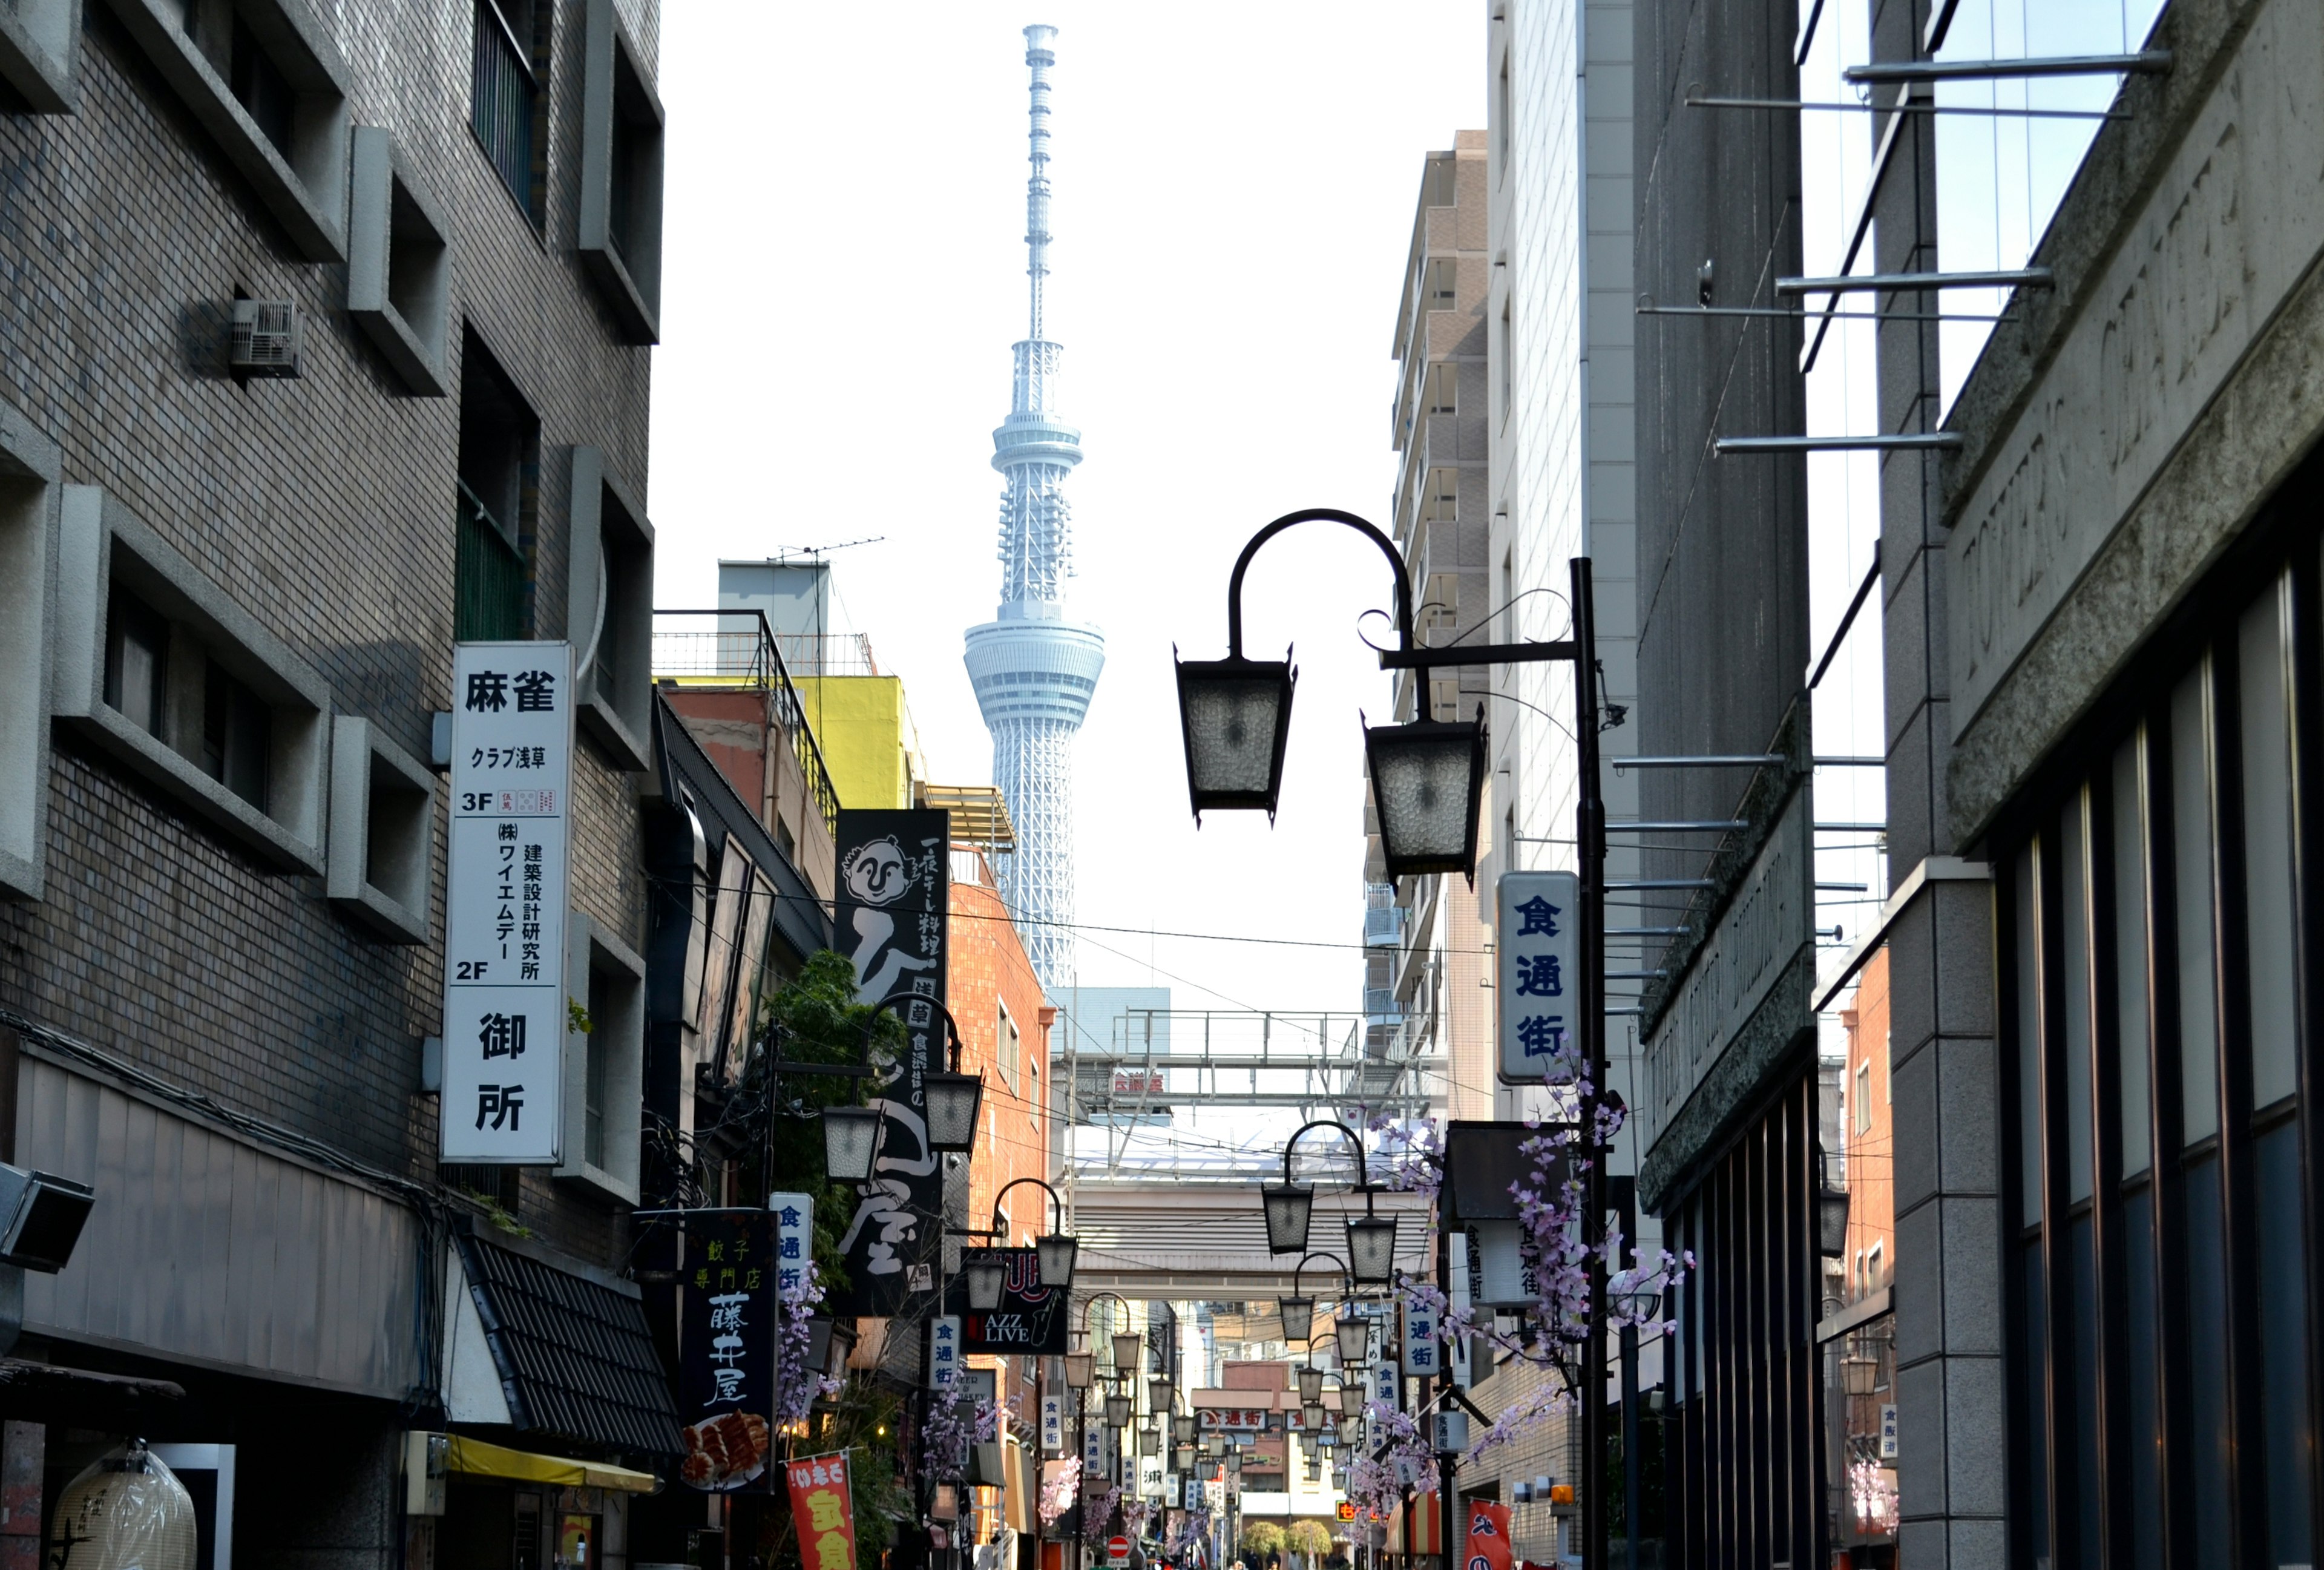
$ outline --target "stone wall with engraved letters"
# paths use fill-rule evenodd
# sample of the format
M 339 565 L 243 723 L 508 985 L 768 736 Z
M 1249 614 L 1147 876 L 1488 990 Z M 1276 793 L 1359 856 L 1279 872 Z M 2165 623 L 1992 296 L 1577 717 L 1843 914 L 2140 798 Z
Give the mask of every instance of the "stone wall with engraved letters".
M 2324 10 L 2300 0 L 2181 0 L 2168 11 L 2153 42 L 2176 56 L 2170 76 L 2134 81 L 2123 97 L 2133 115 L 2102 134 L 2034 260 L 2057 271 L 2057 290 L 2023 302 L 2024 321 L 1997 330 L 1947 423 L 1968 439 L 1947 475 L 1944 515 L 1950 527 L 1949 670 L 1954 746 L 1948 779 L 1955 841 L 1966 844 L 2244 525 L 2324 425 L 2315 387 L 2324 329 L 2324 287 L 2311 273 L 2324 241 Z

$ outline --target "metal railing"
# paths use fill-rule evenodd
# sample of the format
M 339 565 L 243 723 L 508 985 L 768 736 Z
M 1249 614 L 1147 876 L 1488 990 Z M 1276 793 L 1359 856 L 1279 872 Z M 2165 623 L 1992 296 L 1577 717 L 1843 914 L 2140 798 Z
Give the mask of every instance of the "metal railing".
M 657 680 L 672 677 L 682 683 L 753 689 L 766 692 L 772 719 L 783 730 L 824 822 L 835 833 L 840 802 L 797 688 L 763 614 L 756 610 L 655 610 L 651 668 Z M 710 621 L 710 625 L 696 628 L 665 624 L 683 617 Z
M 471 125 L 477 140 L 512 197 L 529 216 L 533 216 L 533 129 L 539 87 L 525 47 L 509 27 L 494 0 L 475 0 Z
M 861 633 L 787 633 L 775 635 L 777 646 L 788 668 L 799 678 L 862 676 L 881 676 L 867 636 Z

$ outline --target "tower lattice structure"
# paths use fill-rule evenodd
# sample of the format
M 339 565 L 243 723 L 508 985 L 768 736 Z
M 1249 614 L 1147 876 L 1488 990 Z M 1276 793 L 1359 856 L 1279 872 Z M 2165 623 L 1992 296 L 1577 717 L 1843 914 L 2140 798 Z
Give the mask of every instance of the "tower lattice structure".
M 1074 882 L 1070 743 L 1084 720 L 1104 661 L 1103 636 L 1095 627 L 1068 620 L 1065 600 L 1070 561 L 1070 512 L 1064 484 L 1081 458 L 1080 433 L 1054 411 L 1062 346 L 1045 337 L 1044 294 L 1049 242 L 1049 73 L 1056 28 L 1036 24 L 1024 29 L 1030 80 L 1030 174 L 1028 189 L 1029 333 L 1015 346 L 1011 412 L 994 434 L 993 466 L 1004 476 L 999 554 L 1002 566 L 1001 602 L 994 619 L 966 633 L 966 665 L 993 744 L 993 778 L 1008 804 L 1016 833 L 1015 852 L 998 858 L 996 873 L 1032 964 L 1046 987 L 1073 984 Z

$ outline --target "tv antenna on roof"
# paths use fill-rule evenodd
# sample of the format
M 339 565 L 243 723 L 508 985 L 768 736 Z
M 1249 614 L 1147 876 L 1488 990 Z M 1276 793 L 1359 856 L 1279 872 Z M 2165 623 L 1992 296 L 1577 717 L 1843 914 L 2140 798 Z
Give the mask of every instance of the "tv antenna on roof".
M 824 545 L 779 547 L 777 559 L 781 559 L 795 552 L 799 555 L 814 557 L 857 546 L 882 542 L 886 537 L 880 536 Z

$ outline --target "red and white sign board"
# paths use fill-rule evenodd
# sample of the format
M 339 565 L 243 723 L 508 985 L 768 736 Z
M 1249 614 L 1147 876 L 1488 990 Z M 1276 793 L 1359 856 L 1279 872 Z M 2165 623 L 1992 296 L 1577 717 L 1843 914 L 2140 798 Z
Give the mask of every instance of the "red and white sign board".
M 1126 1564 L 1130 1555 L 1130 1541 L 1126 1536 L 1114 1536 L 1107 1541 L 1109 1562 L 1115 1564 Z

